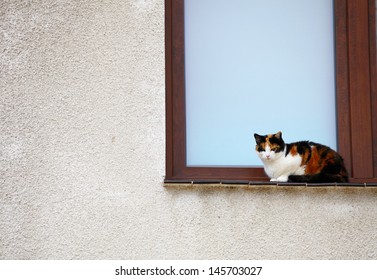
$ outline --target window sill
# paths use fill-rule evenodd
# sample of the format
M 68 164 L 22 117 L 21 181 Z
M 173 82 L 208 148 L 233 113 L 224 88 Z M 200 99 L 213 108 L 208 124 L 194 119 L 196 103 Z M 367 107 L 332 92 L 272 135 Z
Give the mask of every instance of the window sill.
M 229 180 L 164 180 L 164 187 L 176 187 L 180 188 L 199 187 L 212 187 L 235 188 L 245 188 L 249 189 L 258 188 L 377 188 L 377 183 L 370 183 L 372 182 L 364 183 L 299 183 L 277 182 L 257 182 L 251 181 Z

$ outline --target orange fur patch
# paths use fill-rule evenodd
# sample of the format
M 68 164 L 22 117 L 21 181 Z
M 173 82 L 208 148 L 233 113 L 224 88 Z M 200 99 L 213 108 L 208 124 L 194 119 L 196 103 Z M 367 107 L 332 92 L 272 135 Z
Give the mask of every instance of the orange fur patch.
M 335 152 L 324 146 L 319 148 L 319 150 L 315 145 L 311 150 L 311 156 L 309 160 L 306 164 L 305 173 L 308 174 L 316 174 L 320 172 L 326 165 L 335 163 Z
M 319 161 L 320 157 L 316 146 L 311 149 L 311 156 L 309 160 L 306 164 L 305 173 L 308 174 L 315 174 L 320 172 L 321 170 L 320 162 Z
M 293 146 L 289 152 L 292 156 L 294 156 L 298 154 L 297 147 L 298 146 Z

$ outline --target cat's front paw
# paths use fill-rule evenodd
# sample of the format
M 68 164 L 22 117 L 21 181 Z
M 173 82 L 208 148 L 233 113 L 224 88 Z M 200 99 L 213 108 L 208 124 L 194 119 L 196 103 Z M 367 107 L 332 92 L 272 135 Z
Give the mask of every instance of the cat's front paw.
M 279 181 L 275 178 L 272 178 L 271 177 L 270 182 L 276 182 Z
M 281 182 L 287 182 L 288 180 L 288 176 L 284 175 L 280 176 L 276 179 L 276 181 Z

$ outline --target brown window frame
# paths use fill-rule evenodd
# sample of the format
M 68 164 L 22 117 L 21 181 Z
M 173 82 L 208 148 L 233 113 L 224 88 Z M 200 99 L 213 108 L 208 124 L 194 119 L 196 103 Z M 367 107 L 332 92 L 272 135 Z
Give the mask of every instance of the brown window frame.
M 335 34 L 336 84 L 336 100 L 338 151 L 343 157 L 350 175 L 350 182 L 377 182 L 377 105 L 376 34 L 376 27 L 375 0 L 334 0 Z M 165 45 L 166 69 L 166 180 L 233 180 L 264 181 L 268 180 L 262 168 L 206 167 L 187 167 L 186 162 L 185 78 L 184 43 L 184 0 L 165 0 Z

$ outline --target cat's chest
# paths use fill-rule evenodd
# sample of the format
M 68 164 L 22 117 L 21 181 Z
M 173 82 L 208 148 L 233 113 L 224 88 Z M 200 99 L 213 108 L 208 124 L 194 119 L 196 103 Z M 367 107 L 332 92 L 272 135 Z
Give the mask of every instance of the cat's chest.
M 278 177 L 282 175 L 304 175 L 305 173 L 305 166 L 301 165 L 302 159 L 299 155 L 291 156 L 293 155 L 287 154 L 289 155 L 285 156 L 273 161 L 268 162 L 270 161 L 265 162 L 265 170 L 268 176 L 272 178 L 274 178 Z

